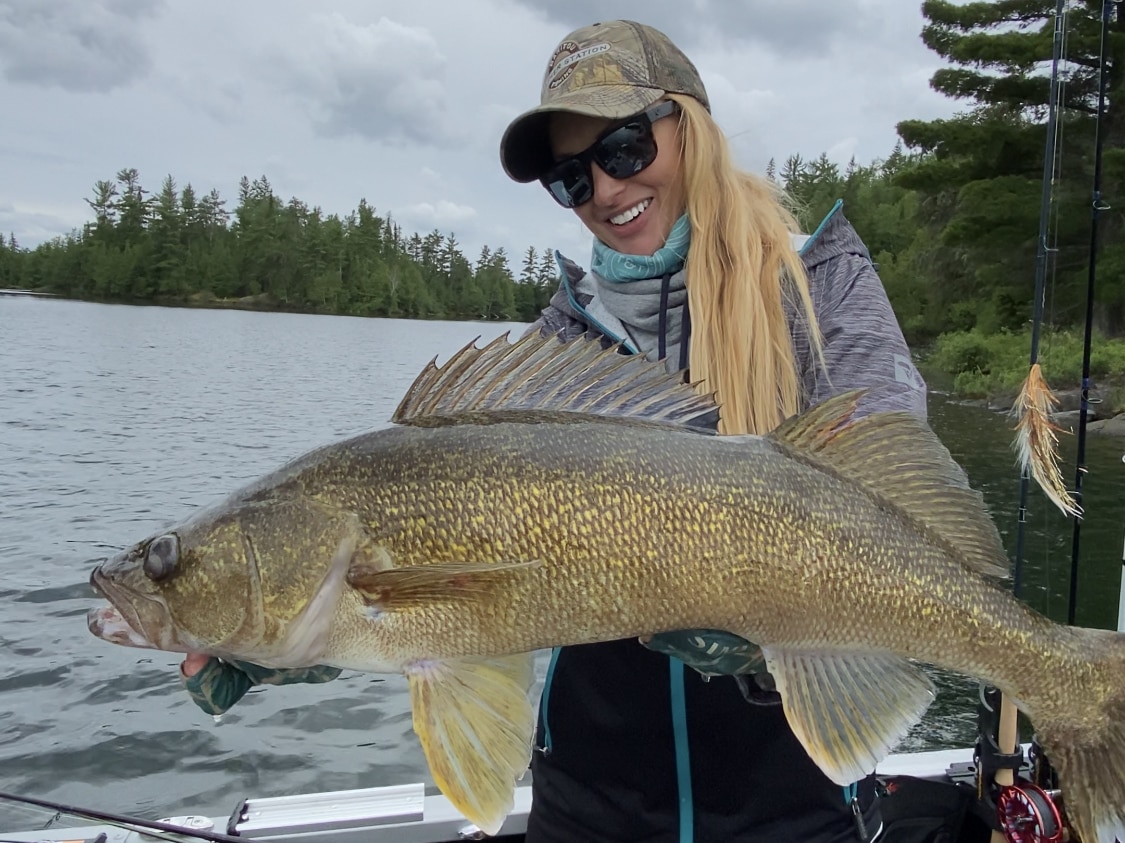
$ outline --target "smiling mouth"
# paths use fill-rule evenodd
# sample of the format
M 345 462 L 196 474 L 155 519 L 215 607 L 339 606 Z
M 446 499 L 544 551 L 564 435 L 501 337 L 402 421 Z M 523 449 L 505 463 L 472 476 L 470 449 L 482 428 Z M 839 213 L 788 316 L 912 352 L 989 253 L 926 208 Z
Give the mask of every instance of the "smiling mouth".
M 609 218 L 609 222 L 615 226 L 621 226 L 630 222 L 643 213 L 651 204 L 653 200 L 650 198 L 641 201 L 632 207 L 624 211 L 619 214 Z

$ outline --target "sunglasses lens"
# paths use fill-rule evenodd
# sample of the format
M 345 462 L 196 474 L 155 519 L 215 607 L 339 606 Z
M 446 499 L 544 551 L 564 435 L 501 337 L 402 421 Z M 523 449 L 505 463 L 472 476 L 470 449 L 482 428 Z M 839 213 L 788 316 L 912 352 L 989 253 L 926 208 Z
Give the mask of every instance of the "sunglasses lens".
M 556 163 L 541 177 L 541 182 L 561 206 L 574 209 L 588 201 L 593 197 L 593 179 L 590 167 L 591 158 L 608 175 L 615 179 L 625 179 L 637 174 L 652 164 L 658 154 L 650 118 L 647 113 L 640 118 L 633 120 L 609 132 L 584 152 Z
M 646 123 L 631 123 L 619 128 L 601 140 L 593 149 L 593 157 L 604 171 L 614 179 L 624 179 L 633 176 L 652 164 L 656 157 L 657 150 L 650 126 Z
M 542 177 L 541 181 L 559 204 L 568 208 L 576 207 L 590 200 L 593 193 L 590 173 L 587 164 L 574 157 L 558 163 Z

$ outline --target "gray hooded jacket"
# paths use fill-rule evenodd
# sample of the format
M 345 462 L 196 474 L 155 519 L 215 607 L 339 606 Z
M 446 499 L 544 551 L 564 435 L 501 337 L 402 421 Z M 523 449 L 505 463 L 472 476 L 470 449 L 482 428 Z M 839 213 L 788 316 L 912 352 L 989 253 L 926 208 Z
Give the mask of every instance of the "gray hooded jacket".
M 746 695 L 738 677 L 720 676 L 708 681 L 676 659 L 631 639 L 555 649 L 546 674 L 532 767 L 534 795 L 527 831 L 527 843 L 618 843 L 623 840 L 667 843 L 686 840 L 761 843 L 866 843 L 881 828 L 880 809 L 872 776 L 843 791 L 817 768 L 794 736 L 774 695 Z M 804 261 L 824 346 L 825 368 L 815 360 L 795 309 L 788 319 L 808 405 L 853 388 L 871 389 L 859 411 L 904 410 L 925 418 L 926 393 L 867 250 L 837 205 L 813 234 L 794 243 Z M 606 283 L 558 255 L 563 273 L 560 288 L 536 324 L 539 330 L 569 339 L 590 332 L 658 360 L 663 355 L 670 371 L 684 367 L 680 344 L 684 286 L 681 279 L 628 282 L 638 288 L 601 295 Z
M 862 387 L 871 390 L 858 410 L 860 415 L 889 410 L 907 411 L 926 418 L 926 385 L 911 360 L 909 351 L 866 246 L 844 215 L 839 201 L 813 234 L 793 238 L 805 266 L 816 316 L 823 339 L 824 368 L 816 360 L 798 313 L 790 307 L 789 322 L 807 407 L 841 392 Z M 562 273 L 561 284 L 536 324 L 540 330 L 570 338 L 586 333 L 597 334 L 658 359 L 657 347 L 639 341 L 599 293 L 599 280 L 562 255 L 556 255 Z M 669 299 L 668 335 L 663 346 L 670 369 L 678 368 L 680 357 L 680 316 L 683 280 L 673 277 L 673 292 Z

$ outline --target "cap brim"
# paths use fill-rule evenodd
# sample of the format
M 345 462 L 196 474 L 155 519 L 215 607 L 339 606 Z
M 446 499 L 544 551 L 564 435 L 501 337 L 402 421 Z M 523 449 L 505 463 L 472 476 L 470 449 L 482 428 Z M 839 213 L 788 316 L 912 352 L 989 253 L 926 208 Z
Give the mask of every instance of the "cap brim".
M 561 95 L 520 115 L 510 123 L 501 140 L 500 155 L 502 166 L 509 177 L 518 182 L 525 183 L 536 180 L 553 161 L 549 139 L 549 115 L 560 112 L 612 119 L 624 119 L 644 110 L 665 95 L 664 90 L 628 85 L 600 85 Z

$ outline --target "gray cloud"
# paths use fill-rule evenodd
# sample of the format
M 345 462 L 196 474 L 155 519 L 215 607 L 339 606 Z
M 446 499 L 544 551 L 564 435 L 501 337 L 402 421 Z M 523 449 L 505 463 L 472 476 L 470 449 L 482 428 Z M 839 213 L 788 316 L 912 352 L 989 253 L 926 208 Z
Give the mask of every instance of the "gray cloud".
M 759 173 L 769 159 L 799 152 L 807 159 L 830 149 L 842 167 L 853 150 L 861 163 L 888 154 L 894 143 L 898 120 L 946 116 L 959 106 L 931 92 L 925 81 L 940 61 L 920 44 L 918 3 L 911 0 L 609 0 L 546 6 L 544 0 L 321 0 L 196 0 L 153 7 L 148 0 L 0 0 L 0 100 L 17 119 L 0 122 L 0 230 L 12 230 L 25 247 L 81 226 L 91 215 L 81 198 L 123 166 L 138 167 L 146 188 L 156 190 L 165 172 L 203 192 L 215 186 L 233 207 L 239 176 L 267 174 L 279 196 L 298 198 L 329 213 L 346 214 L 364 197 L 382 213 L 392 210 L 407 232 L 454 231 L 467 254 L 504 245 L 514 261 L 529 247 L 554 246 L 581 263 L 589 260 L 590 236 L 573 213 L 559 209 L 538 185 L 514 185 L 500 171 L 496 146 L 508 120 L 538 100 L 540 75 L 553 46 L 568 29 L 599 19 L 623 17 L 654 23 L 680 43 L 704 75 L 720 123 L 730 135 L 740 164 Z M 25 81 L 36 61 L 49 66 L 32 85 Z M 133 67 L 106 52 L 143 56 Z
M 6 242 L 10 236 L 14 235 L 18 244 L 24 248 L 67 235 L 77 228 L 74 222 L 54 214 L 17 206 L 7 202 L 0 202 L 0 235 Z
M 71 165 L 80 157 L 76 154 L 63 153 L 25 142 L 17 139 L 13 142 L 0 142 L 0 160 L 13 161 L 20 161 L 23 166 L 44 166 L 56 168 Z
M 163 5 L 162 0 L 104 0 L 100 3 L 81 0 L 0 0 L 0 66 L 6 79 L 13 82 L 43 87 L 57 87 L 74 92 L 105 92 L 146 77 L 154 64 L 141 35 L 141 20 L 155 15 Z
M 401 209 L 395 214 L 399 221 L 412 223 L 418 230 L 429 230 L 435 228 L 443 230 L 466 224 L 477 217 L 477 210 L 471 206 L 458 204 L 446 199 L 440 199 L 434 202 L 421 202 Z
M 433 37 L 426 29 L 404 25 L 384 17 L 371 24 L 355 24 L 338 12 L 319 19 L 316 33 L 303 33 L 306 45 L 303 54 L 287 50 L 275 58 L 286 67 L 295 92 L 312 111 L 318 133 L 330 137 L 350 135 L 397 145 L 409 144 L 448 145 L 458 138 L 448 118 L 446 60 Z
M 860 0 L 786 0 L 782 2 L 775 0 L 649 0 L 643 3 L 607 3 L 603 0 L 571 0 L 563 4 L 551 0 L 516 0 L 521 5 L 535 10 L 565 27 L 576 28 L 596 22 L 620 18 L 637 20 L 662 30 L 690 56 L 714 44 L 735 41 L 751 42 L 793 55 L 818 53 L 831 45 L 854 40 L 859 33 L 878 25 L 875 10 Z

